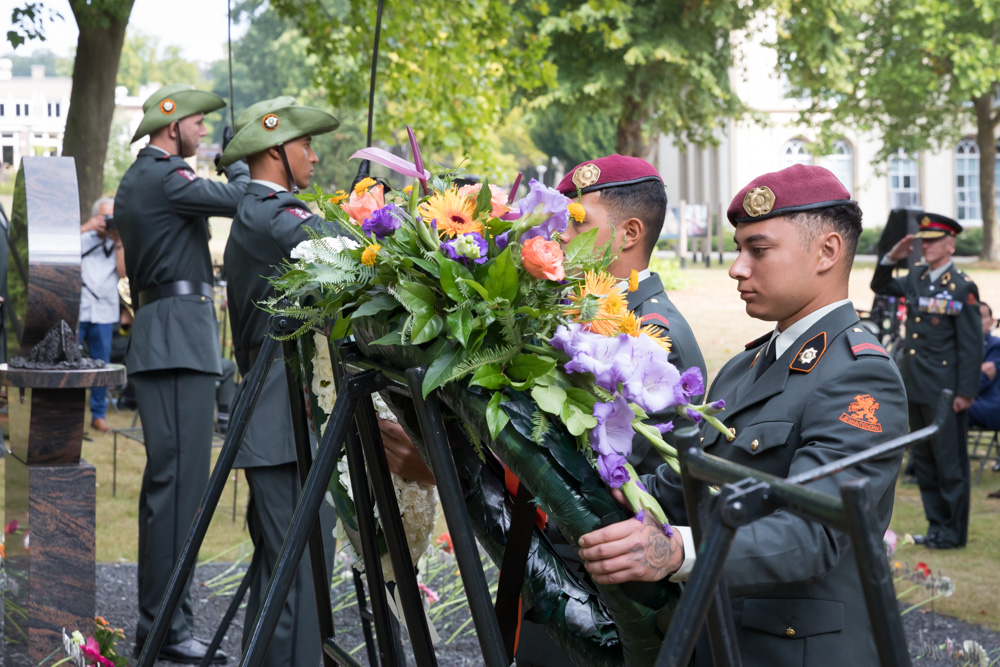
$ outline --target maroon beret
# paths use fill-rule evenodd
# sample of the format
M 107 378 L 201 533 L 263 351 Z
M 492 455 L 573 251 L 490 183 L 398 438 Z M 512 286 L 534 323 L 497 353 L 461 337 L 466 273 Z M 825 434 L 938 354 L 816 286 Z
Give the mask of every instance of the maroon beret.
M 819 166 L 797 164 L 784 169 L 757 177 L 742 189 L 731 202 L 727 212 L 728 219 L 735 226 L 739 223 L 753 222 L 797 212 L 853 203 L 847 190 L 832 172 Z
M 582 163 L 569 172 L 559 183 L 557 190 L 564 195 L 572 197 L 607 188 L 630 185 L 648 181 L 663 182 L 654 166 L 639 158 L 614 154 Z
M 962 226 L 954 220 L 948 217 L 939 214 L 927 213 L 920 220 L 920 227 L 914 238 L 923 239 L 934 239 L 941 238 L 947 235 L 955 236 L 963 231 Z

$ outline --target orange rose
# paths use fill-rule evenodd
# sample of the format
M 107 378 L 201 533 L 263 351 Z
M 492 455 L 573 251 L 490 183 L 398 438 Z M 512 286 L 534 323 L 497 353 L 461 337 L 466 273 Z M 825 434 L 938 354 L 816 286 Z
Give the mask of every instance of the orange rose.
M 511 209 L 506 204 L 508 198 L 508 194 L 503 189 L 498 186 L 490 184 L 492 211 L 490 216 L 498 218 L 508 213 Z M 476 184 L 474 185 L 466 185 L 459 188 L 458 193 L 461 196 L 469 196 L 475 199 L 481 190 L 482 184 Z
M 347 213 L 359 225 L 375 211 L 383 207 L 384 203 L 383 186 L 379 184 L 359 195 L 352 192 L 348 201 L 340 204 L 341 209 Z
M 566 276 L 563 264 L 564 254 L 558 242 L 546 240 L 542 237 L 538 236 L 530 239 L 523 244 L 521 257 L 523 265 L 530 275 L 539 279 L 546 279 L 556 281 L 561 280 Z

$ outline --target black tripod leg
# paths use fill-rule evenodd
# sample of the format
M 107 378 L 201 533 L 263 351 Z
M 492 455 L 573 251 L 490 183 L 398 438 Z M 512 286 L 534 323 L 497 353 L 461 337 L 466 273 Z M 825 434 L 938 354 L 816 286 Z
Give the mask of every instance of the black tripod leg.
M 249 587 L 252 579 L 259 564 L 257 560 L 252 560 L 218 627 L 200 664 L 200 667 L 206 667 L 211 664 L 212 660 L 232 622 Z
M 376 651 L 374 639 L 372 632 L 371 621 L 372 617 L 365 602 L 365 593 L 364 584 L 360 573 L 356 570 L 352 568 L 353 578 L 356 595 L 358 602 L 358 607 L 369 664 L 373 667 L 378 664 L 378 655 Z
M 247 380 L 247 388 L 241 395 L 217 462 L 173 571 L 161 604 L 137 662 L 138 667 L 151 667 L 166 637 L 172 617 L 180 600 L 187 577 L 195 565 L 197 554 L 202 544 L 243 440 L 269 368 L 278 348 L 278 342 L 268 335 Z
M 426 368 L 414 368 L 407 372 L 409 387 L 415 405 L 420 429 L 430 460 L 444 514 L 453 542 L 453 546 L 485 663 L 490 667 L 509 666 L 501 633 L 480 559 L 458 474 L 450 449 L 437 394 L 433 392 L 426 400 L 422 396 L 422 386 Z
M 872 504 L 869 479 L 859 479 L 841 485 L 841 491 L 848 531 L 853 543 L 862 586 L 880 660 L 882 666 L 907 667 L 911 664 L 906 636 L 900 616 L 888 561 L 885 554 L 882 537 L 874 520 L 875 514 Z
M 295 340 L 285 340 L 282 345 L 297 458 L 300 485 L 304 485 L 312 464 L 312 453 L 303 387 L 291 365 L 299 356 Z M 317 513 L 309 537 L 309 551 L 315 599 L 322 642 L 335 636 L 330 595 L 330 574 L 327 569 L 320 517 Z M 323 651 L 324 665 L 331 667 L 336 663 Z

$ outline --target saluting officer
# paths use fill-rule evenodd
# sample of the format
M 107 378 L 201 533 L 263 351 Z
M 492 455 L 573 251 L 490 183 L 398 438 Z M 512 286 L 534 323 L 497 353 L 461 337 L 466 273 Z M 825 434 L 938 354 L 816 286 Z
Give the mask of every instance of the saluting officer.
M 848 294 L 848 279 L 861 227 L 861 211 L 834 174 L 818 166 L 797 165 L 755 178 L 736 195 L 727 212 L 740 253 L 729 271 L 751 318 L 778 323 L 775 330 L 750 343 L 720 370 L 707 398 L 727 402 L 721 417 L 733 433 L 729 438 L 710 427 L 703 429 L 705 452 L 780 477 L 790 477 L 836 461 L 902 435 L 907 430 L 904 386 L 895 365 L 874 337 L 863 330 Z M 878 664 L 878 656 L 850 541 L 844 533 L 781 510 L 738 530 L 723 571 L 732 596 L 733 613 L 742 661 L 748 667 L 816 667 Z M 644 525 L 631 518 L 582 536 L 580 554 L 597 582 L 618 584 L 627 581 L 683 580 L 697 556 L 695 544 L 679 529 L 669 537 L 647 512 Z M 809 484 L 810 488 L 839 497 L 839 485 L 863 475 L 871 481 L 873 508 L 881 531 L 889 525 L 900 455 L 890 455 Z M 678 525 L 685 520 L 680 487 L 666 463 L 644 482 Z M 695 650 L 695 665 L 712 665 L 710 648 L 703 640 Z
M 266 277 L 277 275 L 294 247 L 308 238 L 307 228 L 326 236 L 337 233 L 321 218 L 311 213 L 291 192 L 308 186 L 318 159 L 311 146 L 312 137 L 337 129 L 338 119 L 323 110 L 298 105 L 292 97 L 281 97 L 257 103 L 246 110 L 237 122 L 238 130 L 219 162 L 223 167 L 246 157 L 252 178 L 234 218 L 224 256 L 228 280 L 228 302 L 235 355 L 242 376 L 247 377 L 269 332 L 268 314 L 257 305 L 274 293 Z M 284 362 L 279 354 L 271 365 L 235 465 L 244 468 L 250 490 L 247 519 L 255 549 L 253 557 L 255 577 L 251 581 L 243 638 L 247 641 L 266 591 L 299 495 L 300 486 Z M 313 666 L 320 664 L 322 643 L 312 582 L 312 572 L 307 552 L 301 561 L 267 649 L 265 665 Z M 323 503 L 320 516 L 326 540 L 327 571 L 332 567 L 334 514 L 330 505 Z
M 912 457 L 929 527 L 926 536 L 915 536 L 915 540 L 930 548 L 943 549 L 963 546 L 967 543 L 971 484 L 967 444 L 968 419 L 966 411 L 977 395 L 983 347 L 978 287 L 971 279 L 954 265 L 955 238 L 963 229 L 956 221 L 942 215 L 929 213 L 923 216 L 918 233 L 904 237 L 883 257 L 876 269 L 870 288 L 877 293 L 905 297 L 907 308 L 906 336 L 898 363 L 907 391 L 910 428 L 915 431 L 934 422 L 940 391 L 946 388 L 955 392 L 951 411 L 935 440 L 915 444 L 912 448 Z M 915 266 L 905 277 L 892 278 L 892 265 L 909 255 L 915 238 L 919 240 L 925 263 Z
M 144 115 L 132 141 L 149 134 L 149 143 L 124 175 L 115 200 L 115 216 L 124 247 L 126 270 L 137 309 L 125 360 L 130 382 L 135 387 L 147 458 L 139 500 L 138 586 L 140 615 L 136 632 L 136 648 L 144 644 L 209 477 L 215 382 L 221 371 L 219 335 L 213 296 L 208 215 L 232 216 L 250 178 L 245 163 L 235 164 L 228 169 L 229 184 L 199 178 L 184 159 L 193 155 L 206 132 L 203 115 L 226 106 L 220 97 L 183 84 L 162 86 L 143 105 Z M 182 663 L 197 664 L 207 652 L 207 643 L 192 636 L 193 619 L 189 595 L 185 590 L 158 657 Z M 226 655 L 218 650 L 212 663 L 225 663 Z

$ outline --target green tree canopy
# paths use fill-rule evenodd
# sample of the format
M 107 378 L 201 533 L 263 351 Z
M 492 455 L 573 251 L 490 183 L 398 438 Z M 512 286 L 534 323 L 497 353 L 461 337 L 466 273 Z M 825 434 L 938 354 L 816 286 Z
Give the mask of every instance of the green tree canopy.
M 781 0 L 778 6 L 778 38 L 774 44 L 781 69 L 787 75 L 794 94 L 812 99 L 812 105 L 804 112 L 805 120 L 820 128 L 828 141 L 845 125 L 882 134 L 884 143 L 874 160 L 880 163 L 900 149 L 912 154 L 923 149 L 951 146 L 973 126 L 980 154 L 980 193 L 984 225 L 983 259 L 1000 261 L 1000 240 L 997 230 L 994 184 L 994 164 L 1000 112 L 995 104 L 1000 76 L 1000 7 L 995 0 Z
M 117 83 L 128 88 L 129 95 L 138 95 L 140 86 L 153 82 L 164 84 L 184 82 L 194 85 L 202 78 L 197 64 L 182 58 L 180 47 L 175 45 L 161 47 L 160 39 L 139 30 L 128 30 L 119 62 Z

